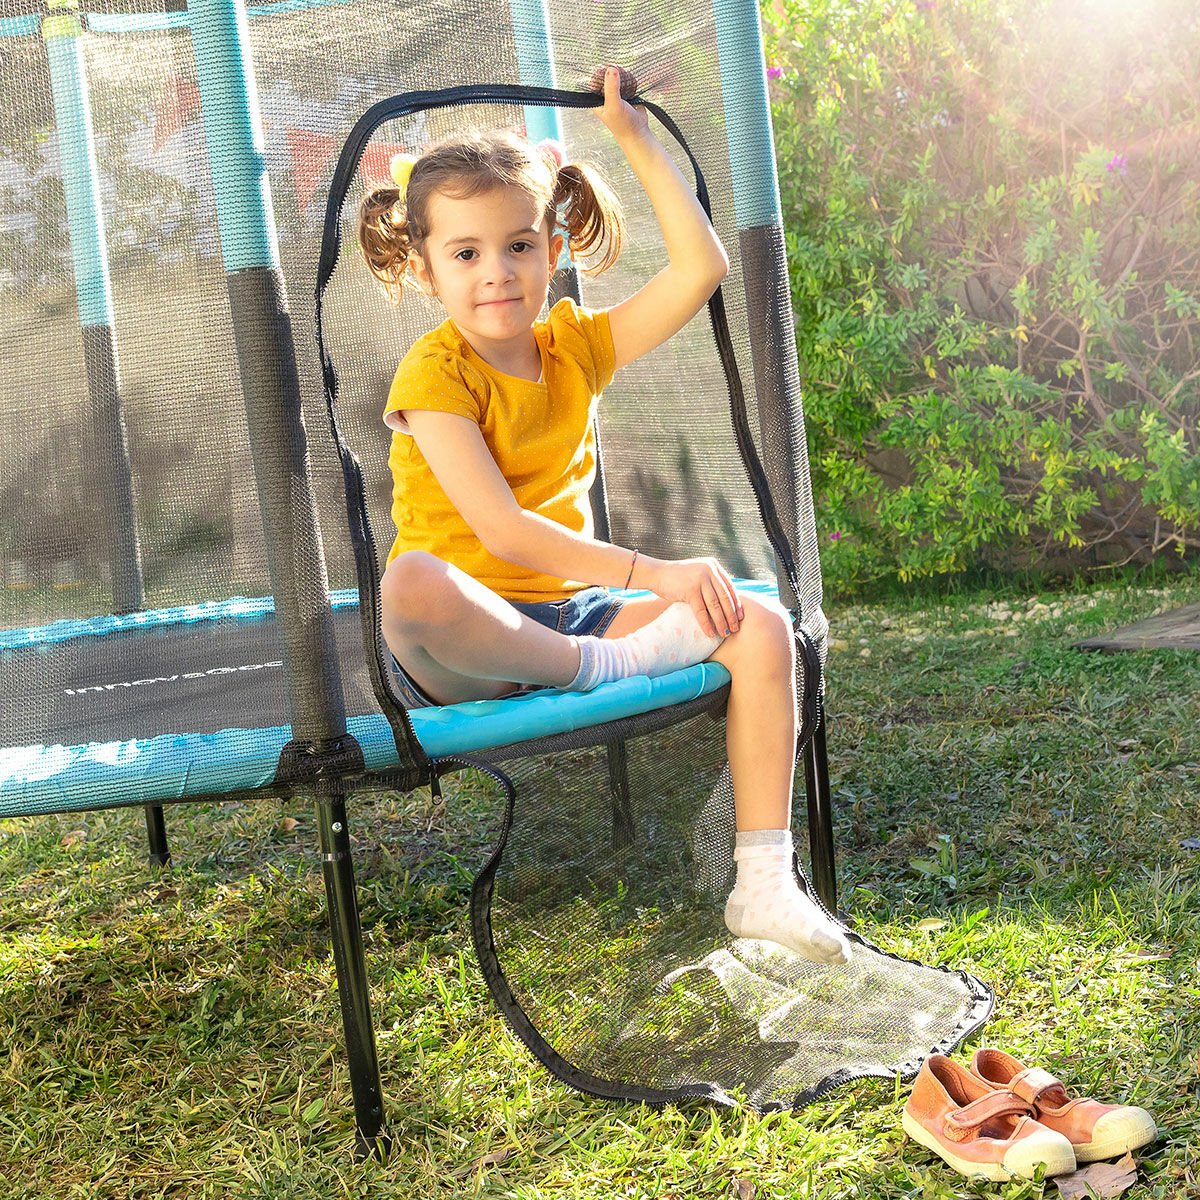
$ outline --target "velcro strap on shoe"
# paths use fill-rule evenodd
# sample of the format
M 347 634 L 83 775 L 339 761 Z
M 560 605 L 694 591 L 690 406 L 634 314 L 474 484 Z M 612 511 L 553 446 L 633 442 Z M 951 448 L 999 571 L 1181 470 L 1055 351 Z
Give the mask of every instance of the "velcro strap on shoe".
M 990 1120 L 1000 1117 L 1034 1115 L 1033 1104 L 1010 1092 L 1004 1091 L 995 1091 L 947 1114 L 944 1119 L 944 1130 L 946 1137 L 955 1142 L 966 1141 L 978 1132 L 981 1126 Z
M 1037 1067 L 1030 1067 L 1013 1076 L 1005 1085 L 1010 1091 L 1035 1106 L 1042 1094 L 1050 1088 L 1062 1088 L 1060 1081 L 1045 1070 Z

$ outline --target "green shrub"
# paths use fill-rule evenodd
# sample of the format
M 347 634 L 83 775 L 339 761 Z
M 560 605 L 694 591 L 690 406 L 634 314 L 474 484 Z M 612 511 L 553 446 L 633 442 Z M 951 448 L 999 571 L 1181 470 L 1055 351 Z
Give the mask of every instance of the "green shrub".
M 1188 553 L 1200 545 L 1200 90 L 1200 20 L 1193 0 L 1096 1 L 1086 5 L 1054 0 L 764 0 L 764 17 L 796 329 L 826 574 L 835 588 L 893 575 L 905 580 L 982 565 L 1086 568 Z

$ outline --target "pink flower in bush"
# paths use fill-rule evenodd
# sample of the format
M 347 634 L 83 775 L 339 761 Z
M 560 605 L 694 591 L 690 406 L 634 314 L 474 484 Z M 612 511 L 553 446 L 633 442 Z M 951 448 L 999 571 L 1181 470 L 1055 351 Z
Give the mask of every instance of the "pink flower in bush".
M 780 66 L 769 66 L 766 72 L 767 78 L 773 80 L 781 78 L 784 73 L 784 69 Z
M 843 535 L 840 531 L 834 531 L 829 535 L 831 541 L 837 541 L 841 539 Z
M 1111 173 L 1123 176 L 1127 175 L 1127 167 L 1128 161 L 1126 156 L 1122 154 L 1115 154 L 1106 165 L 1106 169 Z

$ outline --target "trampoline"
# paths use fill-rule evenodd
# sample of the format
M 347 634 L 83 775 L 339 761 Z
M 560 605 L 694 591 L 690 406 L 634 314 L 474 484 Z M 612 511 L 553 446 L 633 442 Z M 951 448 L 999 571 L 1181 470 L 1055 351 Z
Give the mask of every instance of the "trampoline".
M 384 1136 L 385 1112 L 356 899 L 349 827 L 353 802 L 372 789 L 434 787 L 447 772 L 476 767 L 505 799 L 503 830 L 472 891 L 470 927 L 484 982 L 519 1038 L 556 1077 L 599 1097 L 792 1107 L 860 1076 L 912 1076 L 928 1052 L 950 1049 L 988 1017 L 992 993 L 969 974 L 889 956 L 856 935 L 853 963 L 836 971 L 728 933 L 720 916 L 733 869 L 734 803 L 722 736 L 730 676 L 717 664 L 607 684 L 584 696 L 545 690 L 513 700 L 406 712 L 397 699 L 380 642 L 376 587 L 388 528 L 387 435 L 379 416 L 395 362 L 441 316 L 419 307 L 389 308 L 344 240 L 358 196 L 398 148 L 413 151 L 454 128 L 502 126 L 557 140 L 607 174 L 625 203 L 630 235 L 618 268 L 593 281 L 563 262 L 550 295 L 608 308 L 661 266 L 655 214 L 592 112 L 599 99 L 585 88 L 600 53 L 631 68 L 660 137 L 694 185 L 731 257 L 730 275 L 707 308 L 669 343 L 620 372 L 598 410 L 599 467 L 591 495 L 596 536 L 669 558 L 712 553 L 748 588 L 779 598 L 793 614 L 804 782 L 796 832 L 809 832 L 813 895 L 837 908 L 822 685 L 827 638 L 758 11 L 752 0 L 686 6 L 517 0 L 478 11 L 445 4 L 316 0 L 63 3 L 46 17 L 17 0 L 0 0 L 0 220 L 0 332 L 6 396 L 0 468 L 7 628 L 0 636 L 0 817 L 143 804 L 155 860 L 167 862 L 166 803 L 289 793 L 314 802 L 359 1138 Z
M 272 786 L 282 750 L 293 739 L 281 677 L 282 646 L 270 598 L 260 598 L 0 631 L 0 693 L 9 699 L 26 693 L 32 703 L 21 716 L 25 734 L 42 740 L 0 750 L 0 812 L 40 813 L 231 796 Z M 501 757 L 523 742 L 693 700 L 720 690 L 730 679 L 720 664 L 706 663 L 653 680 L 640 676 L 610 683 L 586 694 L 548 689 L 510 700 L 451 705 L 414 711 L 410 718 L 426 754 L 436 759 L 489 748 Z M 349 731 L 362 747 L 367 770 L 384 772 L 401 767 L 390 725 L 380 713 L 364 667 L 344 677 Z M 331 596 L 336 642 L 341 662 L 361 659 L 361 627 L 356 594 L 345 592 Z M 763 582 L 739 581 L 740 589 L 766 596 L 774 589 Z M 89 639 L 87 655 L 75 654 L 77 639 Z M 649 594 L 632 590 L 621 594 L 634 598 Z

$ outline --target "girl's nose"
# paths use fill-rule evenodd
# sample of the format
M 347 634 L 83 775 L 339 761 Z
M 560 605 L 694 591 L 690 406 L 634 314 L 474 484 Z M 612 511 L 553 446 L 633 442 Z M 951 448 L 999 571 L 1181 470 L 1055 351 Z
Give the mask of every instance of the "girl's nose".
M 502 253 L 490 260 L 488 273 L 493 278 L 500 281 L 512 280 L 515 274 L 515 268 L 511 258 L 508 254 Z

